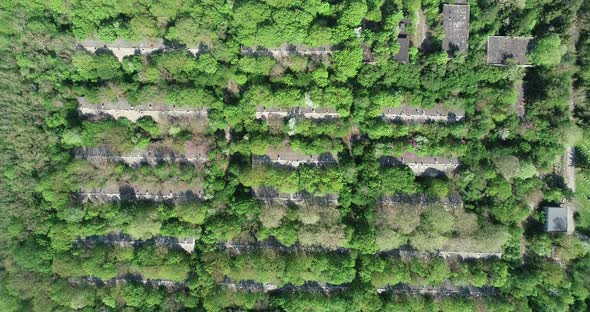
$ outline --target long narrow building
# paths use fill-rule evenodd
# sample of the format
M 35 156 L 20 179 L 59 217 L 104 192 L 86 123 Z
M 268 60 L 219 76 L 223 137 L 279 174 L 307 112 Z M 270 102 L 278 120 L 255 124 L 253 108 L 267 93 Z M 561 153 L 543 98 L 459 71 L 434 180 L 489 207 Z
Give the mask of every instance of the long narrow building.
M 123 182 L 112 182 L 98 188 L 88 188 L 82 189 L 73 195 L 83 202 L 103 202 L 121 200 L 125 201 L 140 200 L 165 201 L 169 200 L 176 201 L 199 200 L 205 195 L 201 184 L 197 182 L 193 182 L 189 185 L 172 185 L 168 184 L 154 185 L 135 185 Z
M 126 99 L 120 99 L 114 102 L 103 102 L 98 104 L 94 104 L 84 97 L 78 97 L 79 106 L 78 110 L 81 115 L 88 116 L 94 116 L 107 115 L 117 119 L 124 117 L 134 122 L 143 117 L 147 116 L 152 117 L 154 121 L 159 122 L 165 119 L 174 118 L 207 118 L 208 114 L 207 108 L 181 107 L 181 106 L 156 103 L 149 103 L 137 105 L 130 105 Z
M 336 156 L 329 152 L 318 155 L 307 155 L 301 152 L 295 150 L 289 145 L 283 145 L 285 146 L 276 147 L 270 146 L 267 151 L 266 155 L 252 155 L 252 165 L 269 164 L 273 164 L 284 165 L 293 167 L 297 167 L 303 164 L 324 165 L 329 165 L 336 164 L 337 160 Z
M 204 141 L 200 144 L 193 144 L 193 148 L 189 149 L 183 153 L 162 148 L 156 149 L 141 149 L 135 150 L 125 153 L 115 153 L 107 146 L 89 147 L 75 148 L 73 151 L 74 156 L 79 159 L 86 159 L 93 163 L 106 161 L 111 162 L 122 162 L 131 166 L 136 166 L 145 163 L 153 165 L 163 162 L 190 163 L 197 164 L 208 162 L 208 155 L 209 147 L 208 142 Z
M 302 45 L 283 44 L 276 48 L 252 47 L 241 47 L 241 56 L 271 56 L 278 59 L 290 56 L 308 56 L 327 57 L 331 56 L 333 52 L 332 48 L 328 46 L 314 47 L 309 47 Z
M 276 190 L 272 188 L 266 187 L 257 187 L 253 189 L 254 195 L 257 199 L 267 202 L 278 202 L 300 204 L 308 204 L 313 203 L 318 204 L 324 206 L 333 206 L 338 205 L 339 194 L 329 194 L 321 196 L 314 195 L 303 191 L 291 194 L 287 193 L 283 193 Z
M 339 118 L 339 115 L 336 109 L 332 108 L 299 107 L 285 108 L 276 107 L 256 106 L 256 118 L 259 119 L 282 118 L 293 117 L 301 117 L 311 119 L 320 119 Z
M 385 166 L 390 166 L 403 165 L 407 166 L 418 176 L 436 176 L 450 173 L 457 169 L 460 165 L 459 161 L 456 157 L 430 156 L 419 156 L 409 153 L 407 153 L 400 157 L 382 157 L 380 160 L 381 164 Z
M 111 51 L 121 63 L 125 57 L 137 54 L 149 54 L 166 48 L 162 39 L 158 39 L 146 40 L 138 42 L 119 39 L 112 42 L 108 42 L 92 39 L 86 39 L 78 42 L 78 45 L 89 52 L 94 53 L 102 49 Z
M 110 42 L 93 39 L 86 39 L 78 42 L 77 45 L 81 48 L 92 53 L 98 52 L 102 50 L 106 50 L 111 51 L 116 58 L 121 62 L 122 62 L 125 57 L 136 55 L 145 55 L 153 53 L 157 51 L 162 51 L 168 48 L 165 44 L 163 39 L 148 39 L 141 41 L 132 41 L 120 39 Z M 186 49 L 188 52 L 194 55 L 198 55 L 205 50 L 200 45 L 196 47 L 191 47 Z
M 451 123 L 464 120 L 465 116 L 465 111 L 461 109 L 449 109 L 445 108 L 441 105 L 437 105 L 432 108 L 422 108 L 407 106 L 389 107 L 383 108 L 383 119 L 390 121 L 396 121 L 412 123 L 433 122 L 446 122 Z

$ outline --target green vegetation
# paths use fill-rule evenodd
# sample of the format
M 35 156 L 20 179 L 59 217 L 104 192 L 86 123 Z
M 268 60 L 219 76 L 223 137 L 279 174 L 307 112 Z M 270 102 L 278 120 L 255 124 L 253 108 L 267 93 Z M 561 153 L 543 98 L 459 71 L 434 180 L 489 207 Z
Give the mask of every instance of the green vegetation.
M 278 254 L 271 252 L 254 252 L 235 256 L 219 253 L 204 256 L 204 262 L 209 264 L 214 278 L 228 277 L 232 280 L 239 281 L 253 281 L 281 286 L 286 284 L 301 285 L 306 281 L 315 281 L 337 285 L 351 282 L 355 277 L 354 260 L 351 256 L 338 253 L 324 253 L 320 254 L 300 253 Z
M 586 311 L 590 305 L 590 258 L 586 236 L 590 232 L 590 2 L 581 0 L 470 1 L 469 52 L 448 54 L 440 48 L 444 35 L 441 0 L 298 0 L 60 1 L 24 1 L 0 3 L 0 90 L 2 94 L 0 151 L 0 311 L 183 311 L 188 310 L 365 311 Z M 536 44 L 529 57 L 535 67 L 486 65 L 486 43 L 489 35 L 534 36 Z M 129 119 L 78 114 L 80 96 L 93 105 L 116 103 L 168 105 L 172 110 L 203 108 L 208 116 L 149 116 L 140 111 Z M 393 122 L 382 119 L 383 109 L 403 106 L 462 110 L 466 118 L 457 122 Z M 458 158 L 460 167 L 442 176 L 417 176 L 408 165 L 380 165 L 381 156 L 403 157 L 409 155 Z M 75 45 L 83 39 L 139 44 L 145 40 L 163 39 L 167 49 L 118 58 L 105 48 L 93 53 Z M 545 233 L 543 207 L 576 204 L 577 234 Z M 461 296 L 428 296 L 376 291 L 391 286 L 439 287 L 447 284 L 490 292 L 480 298 Z M 311 159 L 331 154 L 338 162 L 292 165 L 252 161 L 287 146 Z M 99 157 L 85 159 L 78 151 L 89 148 L 104 149 L 119 158 L 141 152 L 180 158 L 202 153 L 195 163 L 165 159 L 138 163 Z M 556 165 L 567 148 L 576 145 L 576 193 L 571 192 Z M 284 117 L 256 118 L 257 107 L 288 110 L 327 109 L 338 116 L 308 118 L 299 113 Z M 113 242 L 87 243 L 78 241 L 119 232 L 141 242 L 126 245 Z M 502 252 L 502 258 L 463 259 L 441 256 L 440 251 L 469 253 Z M 409 65 L 394 60 L 401 47 L 396 38 L 405 31 L 410 39 Z M 195 238 L 195 250 L 190 253 L 157 239 Z M 518 98 L 516 81 L 524 81 L 525 115 L 519 117 L 513 108 Z M 139 192 L 161 195 L 151 199 L 103 194 Z M 257 198 L 261 189 L 277 192 L 278 198 Z M 262 292 L 263 284 L 295 290 Z M 195 198 L 163 196 L 198 191 Z M 101 193 L 105 196 L 83 197 L 79 192 Z M 362 63 L 368 49 L 374 62 Z
M 187 257 L 183 252 L 170 250 L 165 248 L 155 248 L 151 247 L 141 248 L 109 248 L 98 247 L 94 248 L 82 250 L 73 254 L 68 254 L 56 257 L 53 261 L 52 268 L 55 273 L 63 277 L 84 277 L 89 276 L 107 280 L 113 278 L 127 274 L 139 275 L 143 278 L 161 280 L 170 280 L 180 282 L 185 281 L 189 276 L 190 268 Z

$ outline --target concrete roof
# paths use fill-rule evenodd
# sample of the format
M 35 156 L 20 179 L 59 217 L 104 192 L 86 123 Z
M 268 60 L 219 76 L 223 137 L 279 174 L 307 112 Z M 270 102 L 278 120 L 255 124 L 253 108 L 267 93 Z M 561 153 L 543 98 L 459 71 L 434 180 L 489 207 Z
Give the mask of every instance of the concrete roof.
M 399 25 L 399 29 L 398 40 L 400 47 L 399 52 L 394 57 L 395 60 L 403 64 L 409 64 L 409 54 L 410 40 L 408 34 L 407 28 L 409 24 L 409 19 L 403 19 Z
M 468 51 L 469 27 L 470 9 L 469 5 L 463 4 L 443 4 L 443 25 L 445 37 L 443 40 L 442 45 L 443 50 L 450 52 L 455 50 L 459 50 L 464 52 Z
M 439 104 L 431 108 L 422 108 L 409 106 L 387 107 L 383 108 L 383 117 L 386 119 L 403 121 L 414 122 L 437 121 L 454 122 L 459 121 L 465 118 L 465 111 L 461 109 L 448 109 Z
M 375 63 L 373 53 L 372 55 L 371 47 L 366 44 L 365 42 L 361 42 L 362 55 L 363 59 L 363 63 L 372 64 L 374 64 Z
M 84 189 L 74 194 L 78 199 L 84 202 L 101 202 L 117 200 L 152 200 L 156 201 L 169 200 L 195 200 L 204 196 L 204 189 L 199 181 L 192 181 L 190 185 L 183 183 L 164 183 L 148 185 L 134 185 L 124 182 L 113 181 L 104 185 L 100 188 L 92 188 Z
M 394 58 L 397 62 L 399 62 L 403 64 L 408 64 L 409 62 L 409 53 L 410 41 L 408 37 L 404 35 L 402 38 L 401 34 L 398 38 L 398 41 L 400 45 L 399 53 L 395 55 Z
M 338 204 L 339 194 L 328 194 L 320 196 L 314 195 L 304 191 L 299 192 L 291 194 L 279 192 L 279 191 L 269 187 L 257 187 L 253 189 L 254 194 L 256 198 L 265 201 L 273 201 L 292 202 L 297 204 L 308 203 L 316 203 L 325 206 L 336 205 Z
M 488 38 L 487 49 L 487 63 L 493 65 L 505 65 L 508 59 L 514 59 L 518 65 L 529 65 L 531 64 L 528 58 L 529 53 L 533 47 L 533 37 L 517 37 L 495 36 L 491 36 Z
M 332 55 L 332 48 L 328 46 L 314 47 L 309 47 L 302 45 L 296 45 L 285 43 L 276 48 L 267 48 L 258 46 L 253 48 L 249 47 L 241 47 L 240 55 L 245 56 L 271 56 L 275 58 L 279 58 L 286 57 L 293 55 L 306 56 L 328 56 Z
M 459 209 L 463 209 L 463 202 L 461 197 L 458 193 L 453 193 L 446 197 L 442 198 L 435 197 L 420 193 L 415 194 L 405 194 L 383 195 L 378 199 L 378 203 L 382 205 L 390 205 L 409 204 L 413 206 L 420 207 L 426 207 L 436 205 L 441 205 L 446 208 Z
M 207 108 L 183 107 L 173 105 L 158 103 L 147 103 L 131 106 L 126 99 L 120 99 L 115 102 L 105 102 L 98 104 L 92 104 L 84 97 L 78 97 L 79 111 L 82 115 L 95 115 L 104 114 L 109 115 L 116 119 L 124 117 L 134 122 L 140 118 L 146 116 L 150 116 L 157 122 L 166 117 L 180 117 L 207 118 Z
M 149 147 L 146 149 L 138 149 L 122 154 L 113 152 L 109 146 L 87 147 L 77 148 L 73 149 L 74 157 L 81 159 L 86 159 L 92 162 L 99 161 L 123 162 L 129 165 L 134 166 L 144 163 L 155 165 L 161 162 L 178 162 L 182 163 L 186 162 L 194 164 L 208 162 L 209 141 L 204 140 L 190 146 L 192 147 L 181 153 L 170 149 L 154 147 Z
M 103 47 L 111 49 L 114 48 L 126 48 L 143 49 L 141 48 L 161 49 L 165 48 L 163 39 L 148 39 L 140 41 L 133 41 L 118 39 L 112 42 L 108 42 L 94 39 L 87 39 L 79 41 L 79 45 L 86 47 L 102 48 Z
M 338 118 L 339 116 L 338 112 L 335 108 L 307 107 L 296 107 L 286 108 L 276 107 L 256 106 L 256 118 L 258 119 L 274 117 L 304 116 L 302 117 L 313 119 Z
M 545 207 L 545 213 L 546 217 L 545 226 L 545 232 L 573 232 L 573 225 L 570 221 L 570 209 L 566 207 Z
M 139 54 L 148 54 L 159 50 L 163 50 L 167 48 L 163 39 L 159 38 L 151 39 L 147 39 L 140 41 L 132 41 L 120 39 L 110 42 L 90 38 L 84 40 L 78 41 L 77 45 L 90 52 L 93 53 L 103 49 L 109 50 L 116 56 L 119 61 L 122 61 L 124 57 Z M 189 47 L 185 50 L 196 56 L 208 50 L 206 45 L 201 44 L 193 47 Z
M 459 160 L 455 157 L 433 156 L 420 156 L 410 153 L 406 153 L 399 157 L 385 156 L 380 158 L 380 162 L 382 166 L 393 166 L 406 165 L 418 176 L 435 176 L 451 172 L 458 168 L 460 164 Z
M 111 51 L 116 56 L 119 61 L 122 61 L 124 57 L 133 55 L 137 53 L 142 54 L 151 53 L 155 51 L 165 49 L 164 41 L 161 39 L 149 39 L 141 41 L 131 41 L 118 39 L 112 42 L 108 42 L 92 39 L 86 39 L 78 42 L 78 45 L 92 53 L 94 53 L 102 49 L 106 49 Z
M 265 156 L 252 155 L 252 161 L 253 165 L 257 164 L 272 163 L 297 167 L 301 164 L 307 163 L 319 165 L 334 164 L 338 162 L 336 156 L 329 152 L 324 153 L 320 155 L 307 155 L 301 152 L 292 149 L 290 145 L 286 145 L 277 147 L 270 146 Z

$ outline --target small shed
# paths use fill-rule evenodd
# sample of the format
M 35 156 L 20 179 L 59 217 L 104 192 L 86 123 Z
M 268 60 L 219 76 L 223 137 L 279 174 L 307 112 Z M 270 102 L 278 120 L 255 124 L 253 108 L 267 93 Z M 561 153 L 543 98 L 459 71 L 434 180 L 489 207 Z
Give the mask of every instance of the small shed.
M 470 8 L 468 4 L 443 4 L 443 25 L 445 37 L 442 43 L 442 47 L 444 51 L 451 52 L 458 50 L 464 52 L 468 51 L 469 28 Z
M 525 66 L 531 66 L 531 62 L 529 61 L 528 56 L 533 47 L 533 37 L 517 37 L 495 36 L 488 37 L 487 50 L 487 63 L 490 65 L 506 65 L 509 59 L 513 59 L 518 65 Z
M 573 233 L 574 225 L 573 216 L 573 212 L 567 207 L 545 207 L 545 214 L 546 218 L 545 223 L 545 232 L 558 232 Z

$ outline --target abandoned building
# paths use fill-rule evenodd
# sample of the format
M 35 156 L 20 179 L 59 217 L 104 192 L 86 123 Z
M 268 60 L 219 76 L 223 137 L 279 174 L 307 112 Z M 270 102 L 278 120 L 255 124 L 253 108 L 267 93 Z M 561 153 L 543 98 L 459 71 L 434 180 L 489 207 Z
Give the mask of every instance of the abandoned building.
M 129 283 L 139 283 L 153 287 L 158 288 L 163 287 L 169 291 L 171 291 L 188 288 L 187 287 L 186 283 L 169 280 L 149 279 L 143 278 L 137 275 L 127 274 L 127 276 L 108 279 L 101 279 L 97 277 L 92 276 L 80 277 L 72 277 L 68 278 L 68 282 L 73 286 L 91 285 L 92 286 L 109 286 L 111 287 L 116 286 L 125 285 Z
M 444 38 L 442 44 L 443 50 L 450 53 L 458 50 L 462 52 L 468 52 L 469 27 L 470 9 L 469 4 L 459 3 L 457 4 L 443 4 L 443 18 Z
M 95 202 L 99 203 L 120 200 L 124 201 L 143 200 L 162 201 L 171 200 L 175 201 L 196 200 L 204 197 L 204 191 L 200 183 L 193 182 L 189 185 L 166 187 L 165 185 L 139 186 L 126 183 L 116 183 L 106 184 L 100 188 L 83 189 L 75 193 L 75 197 L 82 202 Z
M 193 164 L 204 163 L 208 161 L 208 157 L 209 145 L 205 140 L 202 144 L 194 145 L 191 149 L 184 153 L 180 153 L 172 150 L 158 149 L 145 149 L 135 150 L 124 154 L 114 153 L 108 146 L 88 147 L 75 148 L 73 151 L 74 156 L 79 159 L 86 159 L 92 163 L 100 163 L 105 161 L 110 162 L 122 162 L 132 166 L 137 166 L 144 163 L 151 165 L 156 165 L 162 162 L 193 163 Z
M 568 207 L 545 207 L 545 214 L 546 218 L 545 223 L 545 232 L 562 232 L 570 234 L 574 232 L 574 225 L 573 210 Z
M 276 190 L 272 188 L 261 186 L 263 187 L 257 187 L 253 189 L 254 196 L 258 199 L 267 202 L 274 202 L 291 203 L 299 205 L 304 203 L 313 204 L 317 204 L 323 206 L 327 206 L 338 205 L 339 194 L 328 194 L 320 196 L 317 196 L 304 191 L 298 192 L 293 194 L 283 193 Z
M 256 119 L 282 118 L 293 117 L 300 117 L 312 119 L 318 119 L 339 118 L 339 115 L 336 109 L 332 108 L 299 107 L 287 108 L 274 107 L 256 106 Z
M 76 242 L 79 246 L 83 246 L 87 248 L 92 248 L 98 245 L 114 245 L 124 247 L 131 247 L 147 245 L 152 245 L 161 246 L 169 248 L 180 248 L 190 253 L 194 252 L 195 246 L 195 237 L 182 237 L 182 238 L 167 236 L 160 236 L 149 239 L 134 239 L 131 235 L 123 233 L 112 232 L 105 235 L 94 235 L 83 238 L 79 238 Z
M 460 195 L 456 193 L 449 194 L 449 196 L 442 198 L 430 196 L 422 193 L 417 193 L 415 194 L 401 194 L 387 195 L 381 196 L 378 200 L 378 205 L 390 205 L 409 204 L 416 207 L 427 207 L 433 205 L 441 205 L 447 209 L 463 209 L 463 203 L 462 199 Z
M 158 123 L 167 118 L 178 118 L 182 117 L 195 118 L 207 118 L 208 112 L 207 108 L 178 107 L 175 105 L 160 104 L 152 103 L 131 106 L 125 99 L 120 99 L 116 102 L 104 102 L 100 104 L 92 104 L 84 97 L 78 97 L 79 108 L 78 108 L 80 115 L 91 116 L 107 115 L 117 119 L 124 117 L 134 122 L 145 116 L 149 116 Z
M 290 56 L 306 56 L 327 57 L 332 55 L 332 51 L 331 47 L 327 46 L 315 47 L 309 47 L 302 45 L 283 44 L 277 48 L 272 48 L 256 47 L 252 48 L 248 47 L 241 47 L 240 55 L 245 56 L 271 56 L 277 59 L 284 58 Z
M 269 164 L 276 164 L 297 167 L 302 164 L 329 165 L 337 163 L 337 158 L 332 153 L 328 152 L 318 155 L 309 155 L 293 150 L 289 145 L 277 148 L 270 146 L 266 155 L 261 156 L 257 155 L 252 155 L 252 165 Z
M 409 64 L 409 56 L 410 40 L 407 29 L 409 23 L 409 19 L 404 19 L 400 22 L 399 27 L 398 41 L 399 45 L 399 52 L 394 56 L 394 60 L 400 63 L 405 64 Z
M 407 153 L 400 157 L 393 157 L 389 156 L 381 157 L 380 161 L 382 166 L 393 166 L 406 165 L 418 176 L 437 176 L 452 172 L 459 167 L 460 164 L 457 158 L 453 157 L 443 157 L 419 156 L 409 153 Z
M 460 109 L 447 109 L 440 105 L 436 105 L 435 107 L 428 109 L 406 106 L 401 106 L 393 108 L 383 108 L 383 118 L 388 121 L 411 122 L 430 122 L 428 121 L 437 122 L 455 122 L 462 121 L 465 117 L 465 111 Z
M 500 66 L 508 64 L 511 59 L 518 65 L 523 66 L 531 66 L 531 62 L 529 61 L 528 56 L 534 45 L 532 37 L 518 37 L 496 36 L 491 36 L 488 38 L 487 49 L 487 64 Z
M 121 62 L 125 56 L 131 56 L 137 54 L 149 54 L 166 48 L 162 39 L 145 40 L 140 42 L 136 42 L 118 39 L 112 42 L 107 42 L 91 39 L 87 39 L 79 42 L 78 45 L 88 51 L 92 53 L 102 50 L 110 50 L 117 58 Z

